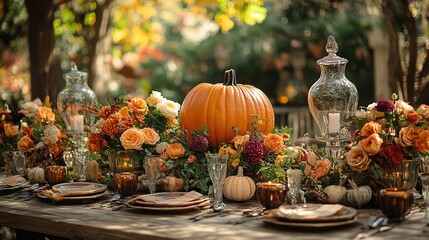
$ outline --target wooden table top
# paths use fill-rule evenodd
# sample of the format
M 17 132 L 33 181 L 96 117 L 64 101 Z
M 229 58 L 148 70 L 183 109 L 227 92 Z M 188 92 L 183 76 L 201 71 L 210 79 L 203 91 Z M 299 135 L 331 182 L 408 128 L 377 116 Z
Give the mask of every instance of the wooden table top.
M 74 239 L 217 239 L 332 239 L 352 239 L 358 233 L 363 231 L 366 227 L 366 222 L 370 215 L 383 215 L 378 209 L 366 209 L 358 210 L 357 222 L 346 226 L 325 230 L 312 230 L 296 229 L 269 225 L 256 218 L 250 218 L 250 220 L 240 224 L 232 224 L 243 218 L 242 211 L 247 208 L 254 208 L 258 205 L 255 200 L 244 203 L 228 203 L 226 210 L 228 214 L 207 218 L 194 222 L 190 218 L 197 215 L 212 211 L 209 209 L 178 213 L 147 212 L 147 211 L 131 209 L 126 207 L 116 211 L 109 209 L 94 209 L 88 204 L 56 204 L 40 199 L 34 199 L 26 201 L 0 197 L 0 225 L 52 235 Z M 378 234 L 366 239 L 429 239 L 429 227 L 426 227 L 422 212 L 416 212 L 407 216 L 406 220 L 389 231 Z

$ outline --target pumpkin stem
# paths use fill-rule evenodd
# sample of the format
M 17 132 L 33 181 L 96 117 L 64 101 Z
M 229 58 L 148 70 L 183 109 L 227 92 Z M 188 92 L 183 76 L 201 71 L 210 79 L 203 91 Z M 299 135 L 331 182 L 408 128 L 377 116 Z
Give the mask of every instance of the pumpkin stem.
M 237 86 L 236 76 L 235 71 L 234 69 L 228 69 L 230 70 L 226 70 L 224 76 L 224 83 L 222 83 L 226 86 Z
M 240 166 L 239 165 L 237 175 L 235 176 L 239 177 L 243 177 L 244 176 L 243 172 L 243 168 Z

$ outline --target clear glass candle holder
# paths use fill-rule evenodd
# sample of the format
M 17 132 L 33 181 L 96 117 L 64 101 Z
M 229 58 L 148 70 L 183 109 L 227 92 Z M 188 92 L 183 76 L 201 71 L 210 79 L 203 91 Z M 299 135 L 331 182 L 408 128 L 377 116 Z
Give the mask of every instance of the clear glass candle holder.
M 225 155 L 214 153 L 207 153 L 206 156 L 209 174 L 211 180 L 213 184 L 213 189 L 214 195 L 212 202 L 212 206 L 215 211 L 220 211 L 226 207 L 226 204 L 223 203 L 223 185 L 226 177 L 227 165 L 227 159 L 228 161 L 227 155 Z
M 294 205 L 299 203 L 300 201 L 300 193 L 301 185 L 302 171 L 298 169 L 288 169 L 287 172 L 287 181 L 288 189 L 287 196 L 290 204 Z

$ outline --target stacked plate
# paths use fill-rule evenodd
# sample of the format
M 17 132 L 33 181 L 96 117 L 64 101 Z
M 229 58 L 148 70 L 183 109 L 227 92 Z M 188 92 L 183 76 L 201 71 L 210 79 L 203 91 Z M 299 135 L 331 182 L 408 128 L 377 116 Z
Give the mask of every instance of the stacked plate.
M 355 222 L 357 213 L 356 209 L 338 204 L 304 204 L 300 205 L 283 205 L 269 214 L 262 217 L 262 221 L 269 223 L 283 226 L 301 228 L 331 228 L 350 224 Z
M 163 192 L 151 194 L 142 195 L 132 198 L 124 203 L 129 207 L 135 209 L 139 209 L 157 211 L 181 211 L 199 209 L 206 206 L 210 205 L 210 200 L 206 197 L 199 193 L 194 191 L 189 192 Z
M 11 176 L 1 176 L 0 179 L 0 194 L 3 194 L 13 192 L 19 190 L 24 187 L 29 185 L 27 181 L 22 177 L 18 175 L 15 175 Z
M 38 197 L 44 199 L 49 199 L 55 202 L 65 201 L 72 202 L 86 202 L 94 200 L 99 198 L 105 195 L 107 189 L 106 185 L 101 184 L 97 183 L 85 182 L 72 182 L 68 183 L 64 183 L 55 185 L 50 189 L 47 189 L 42 191 L 37 194 Z

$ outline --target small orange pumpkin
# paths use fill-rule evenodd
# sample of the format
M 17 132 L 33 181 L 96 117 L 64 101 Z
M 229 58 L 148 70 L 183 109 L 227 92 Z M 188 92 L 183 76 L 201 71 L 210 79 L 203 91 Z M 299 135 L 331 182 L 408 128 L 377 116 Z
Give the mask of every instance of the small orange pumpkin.
M 274 127 L 274 112 L 270 101 L 266 95 L 259 89 L 250 85 L 237 84 L 235 70 L 231 69 L 226 71 L 223 84 L 216 84 L 202 83 L 193 88 L 187 95 L 183 101 L 180 113 L 180 124 L 183 129 L 187 130 L 189 137 L 191 132 L 202 129 L 207 126 L 209 133 L 208 139 L 211 147 L 215 147 L 222 143 L 231 141 L 236 135 L 232 127 L 236 127 L 239 135 L 243 135 L 248 131 L 253 130 L 251 115 L 258 115 L 260 121 L 259 130 L 265 134 L 271 132 Z

